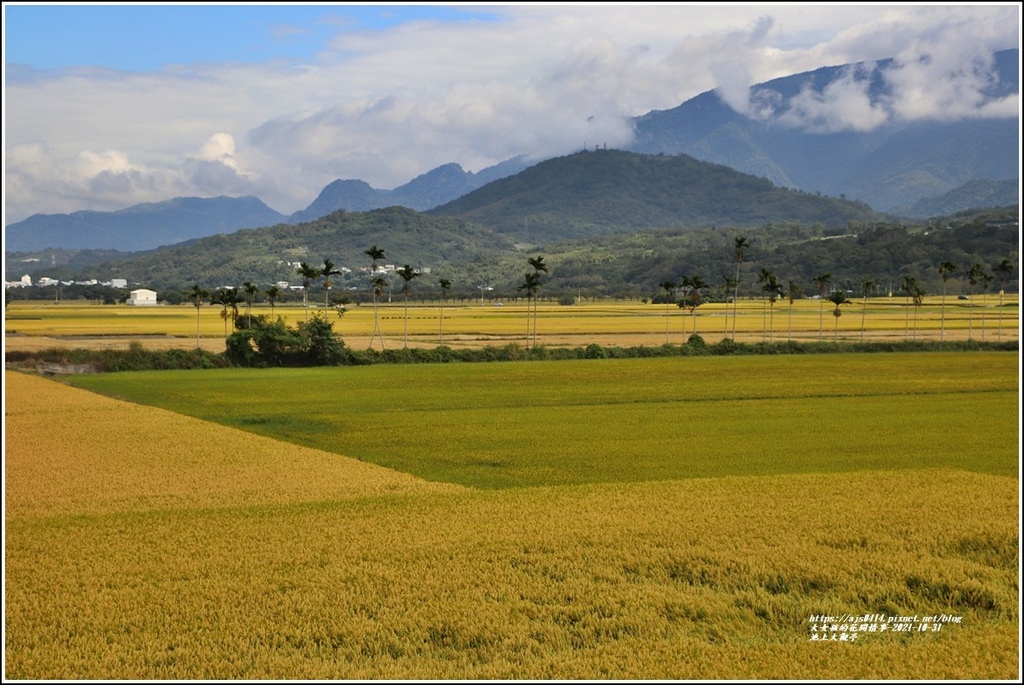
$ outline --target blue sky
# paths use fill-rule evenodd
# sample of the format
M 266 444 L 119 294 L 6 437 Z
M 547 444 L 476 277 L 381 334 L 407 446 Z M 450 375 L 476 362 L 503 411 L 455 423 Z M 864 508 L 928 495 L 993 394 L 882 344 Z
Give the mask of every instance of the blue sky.
M 202 62 L 258 62 L 276 58 L 304 60 L 313 59 L 340 27 L 363 31 L 379 31 L 412 20 L 452 21 L 469 19 L 485 21 L 487 14 L 448 6 L 415 6 L 312 4 L 291 3 L 274 5 L 90 5 L 50 6 L 8 5 L 5 18 L 14 30 L 5 32 L 5 61 L 45 69 L 79 66 L 98 66 L 134 71 L 156 70 L 167 64 Z
M 1020 3 L 949 5 L 828 4 L 698 3 L 554 3 L 419 5 L 282 4 L 278 5 L 108 5 L 4 3 L 4 225 L 35 215 L 113 209 L 184 196 L 254 195 L 286 215 L 306 207 L 335 179 L 359 179 L 388 190 L 452 161 L 474 172 L 521 154 L 536 160 L 577 151 L 587 140 L 622 148 L 632 140 L 631 118 L 677 105 L 712 88 L 740 113 L 755 115 L 748 97 L 750 85 L 820 67 L 894 57 L 899 65 L 890 72 L 894 100 L 879 110 L 855 84 L 843 84 L 820 97 L 808 97 L 784 125 L 804 127 L 803 115 L 820 130 L 864 130 L 905 119 L 1019 115 L 1019 100 L 981 103 L 991 52 L 1020 46 Z

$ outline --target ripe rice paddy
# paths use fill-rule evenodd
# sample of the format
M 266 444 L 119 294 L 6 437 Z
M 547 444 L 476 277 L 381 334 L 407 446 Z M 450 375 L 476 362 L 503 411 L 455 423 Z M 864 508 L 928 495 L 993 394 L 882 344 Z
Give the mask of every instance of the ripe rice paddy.
M 26 679 L 739 679 L 1015 679 L 1019 677 L 1019 567 L 1018 364 L 1010 353 L 927 353 L 759 358 L 687 358 L 290 370 L 140 373 L 80 376 L 74 382 L 122 398 L 114 399 L 15 372 L 5 378 L 6 612 L 5 677 Z M 895 617 L 913 618 L 912 630 L 896 629 Z

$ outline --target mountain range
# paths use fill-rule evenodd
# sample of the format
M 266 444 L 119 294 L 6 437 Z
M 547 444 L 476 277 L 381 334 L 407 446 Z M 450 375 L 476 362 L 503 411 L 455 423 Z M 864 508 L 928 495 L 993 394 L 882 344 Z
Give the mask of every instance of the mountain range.
M 632 121 L 636 135 L 628 151 L 680 160 L 699 160 L 741 171 L 780 188 L 860 201 L 874 209 L 914 218 L 939 207 L 944 214 L 1003 201 L 1019 193 L 1019 119 L 969 119 L 952 122 L 902 122 L 867 131 L 811 132 L 784 124 L 801 96 L 823 96 L 835 83 L 860 83 L 873 101 L 881 103 L 889 95 L 883 74 L 891 60 L 868 65 L 843 65 L 777 79 L 752 87 L 750 100 L 771 105 L 772 116 L 752 118 L 733 110 L 714 90 L 703 93 L 670 110 L 651 112 Z M 527 243 L 540 237 L 567 238 L 612 232 L 618 227 L 651 228 L 802 219 L 798 215 L 782 216 L 763 207 L 745 216 L 729 213 L 729 202 L 717 202 L 717 208 L 698 215 L 690 203 L 678 200 L 697 189 L 680 187 L 659 198 L 650 195 L 643 179 L 629 175 L 630 164 L 602 168 L 605 178 L 589 177 L 600 186 L 585 191 L 580 180 L 551 175 L 545 180 L 520 156 L 473 174 L 454 164 L 442 165 L 393 190 L 379 190 L 360 180 L 337 180 L 326 186 L 308 208 L 285 217 L 255 198 L 181 198 L 109 212 L 86 211 L 52 215 L 37 214 L 5 228 L 5 251 L 19 253 L 55 248 L 140 251 L 240 229 L 310 221 L 339 210 L 364 211 L 398 205 L 481 221 Z M 995 53 L 997 78 L 985 96 L 992 98 L 1019 92 L 1019 50 Z M 537 181 L 556 184 L 561 190 L 552 206 L 537 204 Z M 640 196 L 632 200 L 617 192 L 618 203 L 609 202 L 607 188 L 626 183 Z M 702 187 L 700 192 L 723 196 L 737 189 Z M 563 215 L 566 201 L 582 214 L 577 218 Z M 760 182 L 743 180 L 747 190 L 768 188 Z M 655 167 L 670 173 L 674 165 L 665 163 Z M 495 206 L 490 199 L 502 196 L 504 204 Z M 797 207 L 787 199 L 787 212 Z

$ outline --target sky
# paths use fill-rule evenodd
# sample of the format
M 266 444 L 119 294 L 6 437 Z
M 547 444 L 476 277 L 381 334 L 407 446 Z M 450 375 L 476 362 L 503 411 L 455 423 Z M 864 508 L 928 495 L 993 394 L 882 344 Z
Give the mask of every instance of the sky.
M 816 131 L 867 130 L 901 120 L 1020 116 L 1018 96 L 995 103 L 981 98 L 993 51 L 1020 47 L 1020 3 L 959 4 L 565 3 L 402 5 L 327 3 L 247 4 L 105 4 L 4 3 L 4 225 L 33 215 L 117 209 L 184 196 L 256 196 L 283 215 L 306 208 L 326 185 L 337 179 L 362 179 L 376 188 L 392 189 L 440 165 L 455 162 L 472 173 L 518 155 L 538 160 L 598 145 L 625 147 L 631 140 L 630 118 L 672 107 L 713 88 L 736 110 L 765 119 L 775 114 L 750 98 L 750 85 L 820 67 L 894 58 L 897 64 L 888 76 L 894 95 L 884 106 L 868 101 L 862 87 L 851 79 L 818 96 L 808 94 L 786 113 L 784 124 Z

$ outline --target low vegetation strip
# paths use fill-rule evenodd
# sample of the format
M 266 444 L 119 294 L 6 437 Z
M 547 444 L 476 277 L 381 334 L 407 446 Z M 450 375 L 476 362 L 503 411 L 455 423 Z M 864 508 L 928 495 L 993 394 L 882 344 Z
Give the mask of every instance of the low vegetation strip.
M 427 479 L 484 488 L 721 476 L 942 467 L 1011 476 L 1018 474 L 1016 397 L 1019 391 L 1016 357 L 1003 353 L 944 353 L 590 360 L 537 364 L 379 366 L 350 368 L 229 370 L 82 375 L 71 379 L 76 385 L 325 451 L 355 456 Z
M 14 371 L 5 375 L 5 503 L 8 516 L 78 514 L 190 507 L 215 507 L 340 499 L 421 491 L 454 490 L 457 486 L 434 484 L 352 458 L 293 445 L 160 409 L 112 399 Z
M 16 679 L 829 679 L 1018 679 L 1018 481 L 1012 477 L 927 470 L 749 477 L 423 494 L 330 502 L 131 512 L 69 518 L 7 515 L 5 676 Z M 813 641 L 812 616 L 870 616 L 876 628 L 892 617 L 952 616 L 960 620 L 935 631 L 864 631 L 851 641 Z

